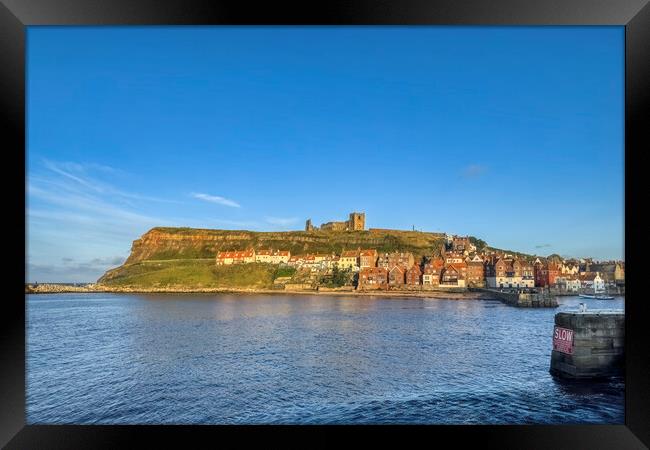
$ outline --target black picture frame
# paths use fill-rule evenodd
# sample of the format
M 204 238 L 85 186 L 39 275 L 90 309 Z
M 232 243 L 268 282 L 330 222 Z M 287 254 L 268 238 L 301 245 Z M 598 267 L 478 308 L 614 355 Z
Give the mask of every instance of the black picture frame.
M 602 1 L 598 0 L 454 0 L 350 1 L 335 0 L 297 3 L 266 2 L 178 0 L 139 1 L 111 0 L 0 0 L 0 98 L 5 131 L 2 135 L 4 155 L 11 155 L 14 161 L 6 164 L 3 178 L 9 177 L 12 186 L 5 202 L 9 207 L 10 223 L 25 238 L 25 192 L 15 188 L 25 184 L 25 73 L 26 27 L 36 25 L 188 25 L 320 24 L 359 25 L 381 24 L 406 25 L 620 25 L 625 27 L 625 192 L 626 326 L 625 425 L 563 425 L 359 427 L 155 426 L 25 426 L 25 313 L 24 274 L 25 248 L 17 231 L 9 239 L 14 245 L 7 256 L 10 280 L 3 299 L 0 328 L 0 444 L 10 448 L 116 448 L 138 446 L 134 442 L 149 443 L 155 438 L 165 441 L 203 438 L 214 447 L 235 433 L 240 444 L 259 435 L 283 431 L 294 432 L 299 438 L 318 433 L 320 443 L 339 443 L 328 432 L 342 430 L 382 437 L 398 432 L 425 439 L 425 444 L 451 438 L 454 447 L 470 443 L 484 447 L 558 449 L 647 448 L 650 444 L 650 353 L 645 345 L 648 341 L 648 300 L 641 296 L 639 279 L 640 227 L 634 227 L 635 207 L 643 192 L 641 155 L 650 148 L 645 132 L 650 117 L 648 81 L 650 77 L 650 7 L 647 0 Z

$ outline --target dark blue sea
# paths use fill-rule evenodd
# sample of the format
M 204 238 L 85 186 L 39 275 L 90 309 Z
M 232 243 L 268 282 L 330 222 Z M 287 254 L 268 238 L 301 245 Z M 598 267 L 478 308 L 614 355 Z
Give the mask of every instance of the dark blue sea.
M 624 386 L 622 378 L 599 382 L 561 382 L 549 374 L 554 314 L 559 310 L 576 309 L 581 299 L 561 296 L 558 309 L 519 309 L 489 300 L 402 299 L 310 296 L 193 294 L 136 295 L 98 294 L 27 295 L 27 423 L 32 424 L 515 424 L 624 423 Z M 624 308 L 624 299 L 586 301 L 590 308 Z

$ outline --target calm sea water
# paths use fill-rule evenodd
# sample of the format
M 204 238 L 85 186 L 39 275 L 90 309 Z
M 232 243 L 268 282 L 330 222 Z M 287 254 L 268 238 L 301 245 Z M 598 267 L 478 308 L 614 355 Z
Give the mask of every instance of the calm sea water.
M 559 309 L 518 309 L 488 300 L 390 299 L 296 296 L 56 294 L 27 296 L 27 423 L 73 424 L 394 423 L 460 424 L 579 423 L 624 423 L 624 385 L 622 379 L 599 382 L 560 382 L 549 374 L 553 316 L 558 310 L 577 309 L 580 298 L 562 297 Z M 624 308 L 623 299 L 604 301 L 587 300 L 590 308 Z

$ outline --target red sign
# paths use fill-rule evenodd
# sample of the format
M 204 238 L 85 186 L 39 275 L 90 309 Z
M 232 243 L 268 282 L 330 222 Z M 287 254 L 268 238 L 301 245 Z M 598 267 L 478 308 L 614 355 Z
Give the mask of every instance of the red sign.
M 553 341 L 553 349 L 560 352 L 567 354 L 573 354 L 573 338 L 574 332 L 573 330 L 555 326 L 554 330 Z

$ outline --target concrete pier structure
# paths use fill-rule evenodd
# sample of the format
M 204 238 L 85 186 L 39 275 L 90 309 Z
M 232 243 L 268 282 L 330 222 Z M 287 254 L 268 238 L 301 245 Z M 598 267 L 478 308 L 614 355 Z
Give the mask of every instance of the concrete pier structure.
M 554 296 L 547 293 L 528 293 L 504 292 L 494 289 L 470 289 L 490 294 L 507 304 L 511 306 L 520 307 L 557 307 L 558 305 L 557 299 Z
M 624 312 L 620 310 L 595 310 L 591 311 L 560 312 L 555 315 L 555 325 L 553 335 L 553 349 L 551 355 L 550 373 L 563 378 L 577 379 L 597 378 L 622 375 L 624 368 Z

